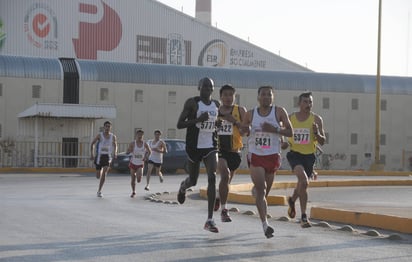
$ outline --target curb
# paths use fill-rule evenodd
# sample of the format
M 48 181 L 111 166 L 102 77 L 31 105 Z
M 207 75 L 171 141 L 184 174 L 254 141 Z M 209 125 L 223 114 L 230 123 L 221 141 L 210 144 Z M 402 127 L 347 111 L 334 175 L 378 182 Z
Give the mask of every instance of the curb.
M 310 216 L 312 219 L 357 225 L 362 226 L 373 227 L 405 233 L 412 234 L 412 218 L 408 218 L 390 215 L 372 213 L 341 209 L 316 207 L 311 208 Z M 390 179 L 386 180 L 353 180 L 319 181 L 311 181 L 308 187 L 333 187 L 366 186 L 412 186 L 412 180 L 399 180 Z M 228 201 L 235 203 L 248 204 L 255 204 L 255 199 L 252 195 L 251 191 L 253 187 L 253 183 L 230 185 L 228 197 Z M 279 195 L 269 195 L 267 198 L 268 205 L 287 205 L 287 197 Z M 296 182 L 275 182 L 271 189 L 280 189 L 293 188 L 296 186 Z M 207 199 L 207 187 L 202 187 L 199 191 L 201 198 Z
M 341 209 L 328 208 L 316 207 L 312 207 L 310 213 L 311 218 L 319 220 L 323 220 L 349 224 L 362 226 L 373 227 L 405 233 L 412 234 L 412 219 L 402 217 L 380 214 L 353 211 Z

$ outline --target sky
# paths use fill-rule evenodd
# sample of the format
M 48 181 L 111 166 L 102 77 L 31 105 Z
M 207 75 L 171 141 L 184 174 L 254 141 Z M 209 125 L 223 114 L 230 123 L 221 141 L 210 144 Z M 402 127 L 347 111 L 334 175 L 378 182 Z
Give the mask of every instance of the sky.
M 317 72 L 377 75 L 378 40 L 378 26 L 379 0 L 212 0 L 212 25 L 224 31 Z M 380 71 L 381 75 L 406 76 L 412 76 L 412 0 L 382 0 L 381 33 L 381 64 Z M 188 15 L 195 17 L 195 0 L 157 0 Z

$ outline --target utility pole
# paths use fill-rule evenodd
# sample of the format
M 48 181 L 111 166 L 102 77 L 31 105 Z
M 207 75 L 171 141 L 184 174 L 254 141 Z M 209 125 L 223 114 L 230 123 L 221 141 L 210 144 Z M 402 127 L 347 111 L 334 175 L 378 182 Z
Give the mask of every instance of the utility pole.
M 378 24 L 378 34 L 377 57 L 377 64 L 376 87 L 376 107 L 375 118 L 376 116 L 375 123 L 375 159 L 370 169 L 374 171 L 380 171 L 384 169 L 384 165 L 380 161 L 380 127 L 381 95 L 381 76 L 380 72 L 381 44 L 381 22 L 382 4 L 382 0 L 379 0 Z

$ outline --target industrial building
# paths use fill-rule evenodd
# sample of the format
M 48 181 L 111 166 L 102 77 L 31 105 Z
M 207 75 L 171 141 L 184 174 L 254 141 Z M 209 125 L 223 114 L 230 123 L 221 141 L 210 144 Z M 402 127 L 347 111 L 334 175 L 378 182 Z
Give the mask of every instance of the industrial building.
M 0 1 L 0 13 L 2 38 L 0 45 L 0 166 L 89 166 L 89 143 L 106 119 L 110 119 L 121 146 L 130 142 L 136 129 L 143 128 L 149 137 L 153 130 L 161 129 L 168 138 L 184 138 L 185 130 L 176 130 L 176 122 L 186 99 L 197 94 L 197 81 L 206 75 L 214 79 L 216 88 L 214 98 L 218 100 L 218 88 L 228 82 L 237 88 L 237 102 L 249 109 L 256 105 L 257 88 L 262 85 L 275 86 L 275 101 L 290 112 L 297 110 L 296 100 L 301 91 L 310 90 L 314 95 L 314 111 L 323 116 L 327 138 L 318 168 L 331 169 L 368 169 L 374 153 L 375 99 L 375 76 L 317 73 L 262 49 L 216 28 L 205 22 L 184 14 L 152 0 L 126 1 L 42 1 Z M 387 170 L 409 170 L 409 159 L 412 155 L 412 134 L 409 127 L 412 115 L 407 109 L 412 99 L 412 78 L 383 76 L 382 81 L 381 112 L 381 160 Z

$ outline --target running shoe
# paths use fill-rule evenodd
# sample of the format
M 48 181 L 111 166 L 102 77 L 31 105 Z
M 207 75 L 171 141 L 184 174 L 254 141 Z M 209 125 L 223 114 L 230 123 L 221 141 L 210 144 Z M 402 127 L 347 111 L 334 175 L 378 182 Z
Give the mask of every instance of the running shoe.
M 295 218 L 296 214 L 295 205 L 295 203 L 293 202 L 291 197 L 288 197 L 287 201 L 289 206 L 288 211 L 288 216 L 291 218 Z
M 149 186 L 147 186 L 144 188 L 147 192 L 148 191 L 150 190 L 149 187 Z
M 214 211 L 218 211 L 220 207 L 220 200 L 217 196 L 215 200 Z
M 184 180 L 181 184 L 180 188 L 179 189 L 178 196 L 177 194 L 177 199 L 180 204 L 183 204 L 185 202 L 186 194 L 186 190 L 182 191 L 182 189 L 181 188 L 184 182 Z
M 232 220 L 229 214 L 227 209 L 223 209 L 221 212 L 221 218 L 222 222 L 232 222 Z
M 100 192 L 97 192 L 97 197 L 98 197 L 102 198 L 103 196 L 104 195 Z
M 160 183 L 163 183 L 164 180 L 162 175 L 159 176 Z
M 215 222 L 213 220 L 210 220 L 206 221 L 206 222 L 204 226 L 204 229 L 211 232 L 216 233 L 220 232 L 219 231 L 217 227 L 216 226 Z
M 312 225 L 310 221 L 308 219 L 306 214 L 302 214 L 301 221 L 301 227 L 303 228 L 307 228 L 312 227 Z
M 134 198 L 136 196 L 136 192 L 132 192 L 131 196 L 129 197 Z
M 271 238 L 273 237 L 274 229 L 270 226 L 268 226 L 264 233 L 266 237 L 267 238 Z

